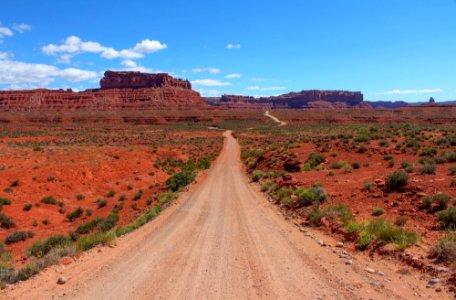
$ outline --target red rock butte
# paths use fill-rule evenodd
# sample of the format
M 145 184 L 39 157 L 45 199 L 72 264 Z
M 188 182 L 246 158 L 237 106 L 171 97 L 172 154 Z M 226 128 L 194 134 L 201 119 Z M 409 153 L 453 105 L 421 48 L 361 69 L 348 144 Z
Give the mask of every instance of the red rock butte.
M 152 109 L 166 109 L 175 108 L 179 109 L 205 107 L 207 106 L 198 92 L 192 90 L 191 83 L 186 80 L 176 79 L 166 73 L 154 74 L 135 72 L 122 72 L 106 71 L 100 82 L 101 89 L 91 89 L 80 92 L 75 92 L 71 90 L 55 90 L 43 89 L 12 91 L 0 91 L 0 111 L 38 111 L 43 110 L 58 111 L 84 109 L 97 110 Z

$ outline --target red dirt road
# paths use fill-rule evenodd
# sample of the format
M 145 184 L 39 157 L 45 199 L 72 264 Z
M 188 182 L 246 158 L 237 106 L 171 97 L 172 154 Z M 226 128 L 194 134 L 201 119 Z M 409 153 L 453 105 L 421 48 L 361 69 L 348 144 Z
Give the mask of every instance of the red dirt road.
M 352 265 L 347 265 L 328 247 L 322 247 L 281 215 L 248 181 L 239 158 L 240 150 L 237 141 L 227 132 L 225 146 L 215 165 L 170 207 L 154 220 L 137 231 L 118 239 L 115 248 L 104 247 L 87 252 L 75 262 L 67 266 L 51 267 L 29 281 L 18 284 L 0 294 L 0 298 L 15 299 L 401 299 L 408 299 L 451 298 L 443 292 L 437 294 L 433 290 L 425 288 L 426 282 L 415 274 L 401 275 L 394 272 L 399 267 L 387 262 L 369 262 L 365 257 L 355 257 Z M 384 276 L 369 274 L 365 271 L 366 266 L 384 271 Z M 69 280 L 63 285 L 55 284 L 59 276 L 64 276 Z M 334 245 L 334 241 L 327 237 L 325 242 Z M 371 284 L 375 279 L 379 284 Z

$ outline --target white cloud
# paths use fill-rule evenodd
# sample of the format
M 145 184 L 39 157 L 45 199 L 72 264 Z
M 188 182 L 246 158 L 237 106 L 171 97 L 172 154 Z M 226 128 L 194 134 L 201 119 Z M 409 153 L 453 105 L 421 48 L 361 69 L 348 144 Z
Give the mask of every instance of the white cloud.
M 231 43 L 227 45 L 227 49 L 240 49 L 241 47 L 241 45 L 239 44 L 231 44 Z
M 216 74 L 220 73 L 220 69 L 218 68 L 194 68 L 191 70 L 195 73 L 208 72 L 212 74 Z
M 0 84 L 9 84 L 13 85 L 26 84 L 38 84 L 42 86 L 45 86 L 52 82 L 57 78 L 61 78 L 72 82 L 83 81 L 96 78 L 99 76 L 96 72 L 77 69 L 73 68 L 61 69 L 51 65 L 41 64 L 34 64 L 16 61 L 6 60 L 0 60 Z
M 65 55 L 62 55 L 58 58 L 57 63 L 67 64 L 71 64 L 72 55 L 68 54 L 63 54 Z
M 0 60 L 5 60 L 11 58 L 13 55 L 7 52 L 0 52 Z
M 6 27 L 0 27 L 0 44 L 3 43 L 3 38 L 6 37 L 10 37 L 14 35 L 14 34 L 11 29 L 10 29 Z
M 374 94 L 381 95 L 400 95 L 415 94 L 419 94 L 438 93 L 443 92 L 443 90 L 439 88 L 435 88 L 437 89 L 428 89 L 416 90 L 418 89 L 402 90 L 397 89 L 395 90 L 378 93 L 374 93 Z
M 131 68 L 137 67 L 137 63 L 135 61 L 131 60 L 125 60 L 120 63 L 126 67 Z
M 249 80 L 253 82 L 264 82 L 268 80 L 265 78 L 250 78 Z
M 68 61 L 68 58 L 81 53 L 95 53 L 100 54 L 101 57 L 108 59 L 120 58 L 129 60 L 142 58 L 146 54 L 162 50 L 167 48 L 167 45 L 159 42 L 160 41 L 146 39 L 136 44 L 133 48 L 117 50 L 111 47 L 106 47 L 97 42 L 89 41 L 82 41 L 78 36 L 70 36 L 62 43 L 58 45 L 52 44 L 47 45 L 41 48 L 44 54 L 53 55 L 61 54 L 59 61 Z M 66 58 L 62 59 L 65 54 Z
M 266 87 L 253 86 L 249 86 L 251 87 L 247 87 L 247 90 L 264 91 L 270 91 L 283 90 L 287 87 L 280 86 Z
M 17 31 L 21 33 L 23 33 L 32 29 L 32 27 L 31 26 L 27 24 L 21 23 L 22 24 L 17 24 L 13 25 L 13 28 Z
M 225 76 L 225 78 L 230 79 L 240 78 L 242 77 L 241 74 L 232 73 L 234 74 L 229 74 Z
M 203 79 L 199 80 L 195 80 L 191 82 L 193 85 L 200 86 L 226 86 L 231 85 L 230 83 L 226 82 L 222 82 L 218 80 L 208 79 Z

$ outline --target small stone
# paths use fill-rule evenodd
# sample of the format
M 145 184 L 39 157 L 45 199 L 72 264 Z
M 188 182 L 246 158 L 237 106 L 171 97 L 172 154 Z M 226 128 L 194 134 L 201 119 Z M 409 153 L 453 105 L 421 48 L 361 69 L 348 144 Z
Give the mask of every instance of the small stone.
M 380 282 L 376 280 L 373 280 L 369 283 L 371 283 L 371 285 L 375 286 L 379 286 L 380 284 Z
M 67 281 L 68 280 L 64 277 L 62 276 L 58 278 L 57 283 L 58 284 L 62 285 L 66 283 Z
M 384 272 L 381 271 L 377 271 L 377 274 L 381 276 L 384 276 Z
M 450 270 L 448 268 L 444 267 L 440 267 L 436 268 L 436 271 L 439 272 L 447 272 Z
M 344 243 L 342 242 L 338 242 L 336 245 L 337 248 L 342 248 L 344 245 Z
M 434 290 L 437 292 L 441 292 L 443 290 L 439 287 L 438 287 Z
M 62 257 L 59 261 L 59 264 L 67 266 L 66 265 L 72 264 L 71 263 L 73 262 L 73 258 L 72 258 L 68 256 L 64 256 L 66 257 Z
M 427 283 L 432 284 L 436 284 L 440 282 L 440 279 L 438 278 L 433 278 Z
M 365 271 L 371 274 L 375 273 L 375 270 L 371 268 L 366 268 Z
M 353 263 L 353 261 L 349 259 L 348 258 L 345 262 L 346 265 L 352 265 Z
M 320 246 L 325 247 L 326 245 L 325 241 L 323 240 L 319 240 L 318 243 Z

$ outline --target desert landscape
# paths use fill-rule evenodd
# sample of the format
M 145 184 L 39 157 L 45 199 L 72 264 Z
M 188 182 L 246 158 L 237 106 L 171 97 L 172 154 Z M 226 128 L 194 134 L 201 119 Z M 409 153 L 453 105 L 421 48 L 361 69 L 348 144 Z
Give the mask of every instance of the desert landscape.
M 138 1 L 128 7 L 108 0 L 95 3 L 42 1 L 39 5 L 25 0 L 4 2 L 0 15 L 0 299 L 372 299 L 456 299 L 456 96 L 454 86 L 454 1 L 429 2 L 326 2 L 260 1 L 223 3 Z

